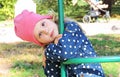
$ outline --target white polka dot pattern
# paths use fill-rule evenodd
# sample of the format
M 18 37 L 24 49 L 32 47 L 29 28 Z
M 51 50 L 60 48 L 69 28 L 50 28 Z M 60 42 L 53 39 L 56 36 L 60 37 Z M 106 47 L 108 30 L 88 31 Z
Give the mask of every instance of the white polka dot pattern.
M 84 34 L 79 26 L 74 22 L 68 22 L 66 23 L 65 24 L 65 30 L 62 37 L 59 41 L 58 44 L 55 44 L 51 43 L 51 44 L 47 46 L 45 53 L 46 59 L 47 57 L 46 64 L 45 73 L 47 77 L 60 77 L 60 63 L 69 59 L 74 58 L 81 58 L 96 57 L 96 54 L 92 46 L 92 45 L 88 39 Z M 101 77 L 104 77 L 104 74 L 100 64 L 96 63 L 89 63 L 91 64 L 85 63 L 87 64 L 82 63 L 82 64 L 67 65 L 66 67 L 68 75 L 67 77 L 78 77 L 76 76 L 80 77 L 83 74 L 87 75 L 91 77 L 94 75 Z

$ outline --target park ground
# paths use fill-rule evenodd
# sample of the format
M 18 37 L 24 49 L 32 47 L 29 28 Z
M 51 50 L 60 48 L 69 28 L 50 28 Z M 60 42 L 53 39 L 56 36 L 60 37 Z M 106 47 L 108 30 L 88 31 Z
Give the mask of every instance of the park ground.
M 87 36 L 93 36 L 99 34 L 118 34 L 119 36 L 120 32 L 120 20 L 112 19 L 114 20 L 110 20 L 108 23 L 104 22 L 101 22 L 97 23 L 99 22 L 93 23 L 81 23 L 81 22 L 79 23 L 85 32 Z M 23 42 L 23 40 L 22 40 L 15 35 L 14 30 L 13 21 L 5 21 L 1 23 L 0 24 L 0 43 L 9 44 L 17 43 L 19 42 Z M 4 54 L 3 56 L 0 51 L 0 77 L 8 77 L 9 73 L 9 71 L 12 65 L 11 61 L 6 58 Z M 11 25 L 13 26 L 10 26 Z

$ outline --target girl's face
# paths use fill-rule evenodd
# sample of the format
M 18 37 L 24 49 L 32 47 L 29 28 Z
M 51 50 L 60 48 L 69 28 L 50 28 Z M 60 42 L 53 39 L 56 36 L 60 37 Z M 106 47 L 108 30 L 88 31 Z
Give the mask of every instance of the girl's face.
M 46 45 L 54 41 L 55 38 L 58 34 L 58 28 L 57 24 L 53 21 L 49 19 L 42 19 L 44 20 L 40 20 L 40 21 L 36 23 L 34 30 L 34 35 L 37 40 L 42 43 Z

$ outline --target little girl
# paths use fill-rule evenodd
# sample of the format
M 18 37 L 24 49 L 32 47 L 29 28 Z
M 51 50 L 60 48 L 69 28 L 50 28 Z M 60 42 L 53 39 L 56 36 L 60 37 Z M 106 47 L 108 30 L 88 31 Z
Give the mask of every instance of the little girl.
M 64 22 L 65 30 L 61 36 L 58 31 L 58 24 L 54 22 L 56 21 L 51 20 L 54 18 L 52 16 L 35 14 L 35 13 L 24 10 L 20 15 L 16 16 L 14 20 L 15 28 L 15 32 L 17 36 L 24 40 L 32 42 L 37 44 L 45 48 L 45 50 L 43 53 L 44 56 L 43 59 L 45 75 L 48 77 L 60 77 L 60 63 L 72 58 L 81 58 L 96 57 L 96 54 L 90 42 L 83 32 L 82 30 L 76 22 L 72 21 L 66 21 Z M 75 64 L 67 65 L 66 66 L 67 77 L 105 77 L 101 65 L 97 63 L 83 63 L 79 64 Z

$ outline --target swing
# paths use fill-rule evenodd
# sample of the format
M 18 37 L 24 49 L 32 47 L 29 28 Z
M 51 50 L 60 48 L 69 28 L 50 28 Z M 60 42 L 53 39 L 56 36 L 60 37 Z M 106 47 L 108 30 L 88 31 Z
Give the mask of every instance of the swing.
M 65 62 L 61 63 L 61 77 L 66 77 L 65 65 L 69 64 L 73 64 L 86 63 L 96 63 L 94 62 L 98 63 L 102 63 L 115 62 L 120 62 L 120 56 L 103 56 L 103 57 L 89 58 L 78 58 L 70 59 Z M 62 34 L 64 30 L 64 12 L 63 7 L 64 9 L 63 4 L 63 0 L 58 0 L 58 6 L 59 12 L 58 10 L 59 20 L 59 33 Z

